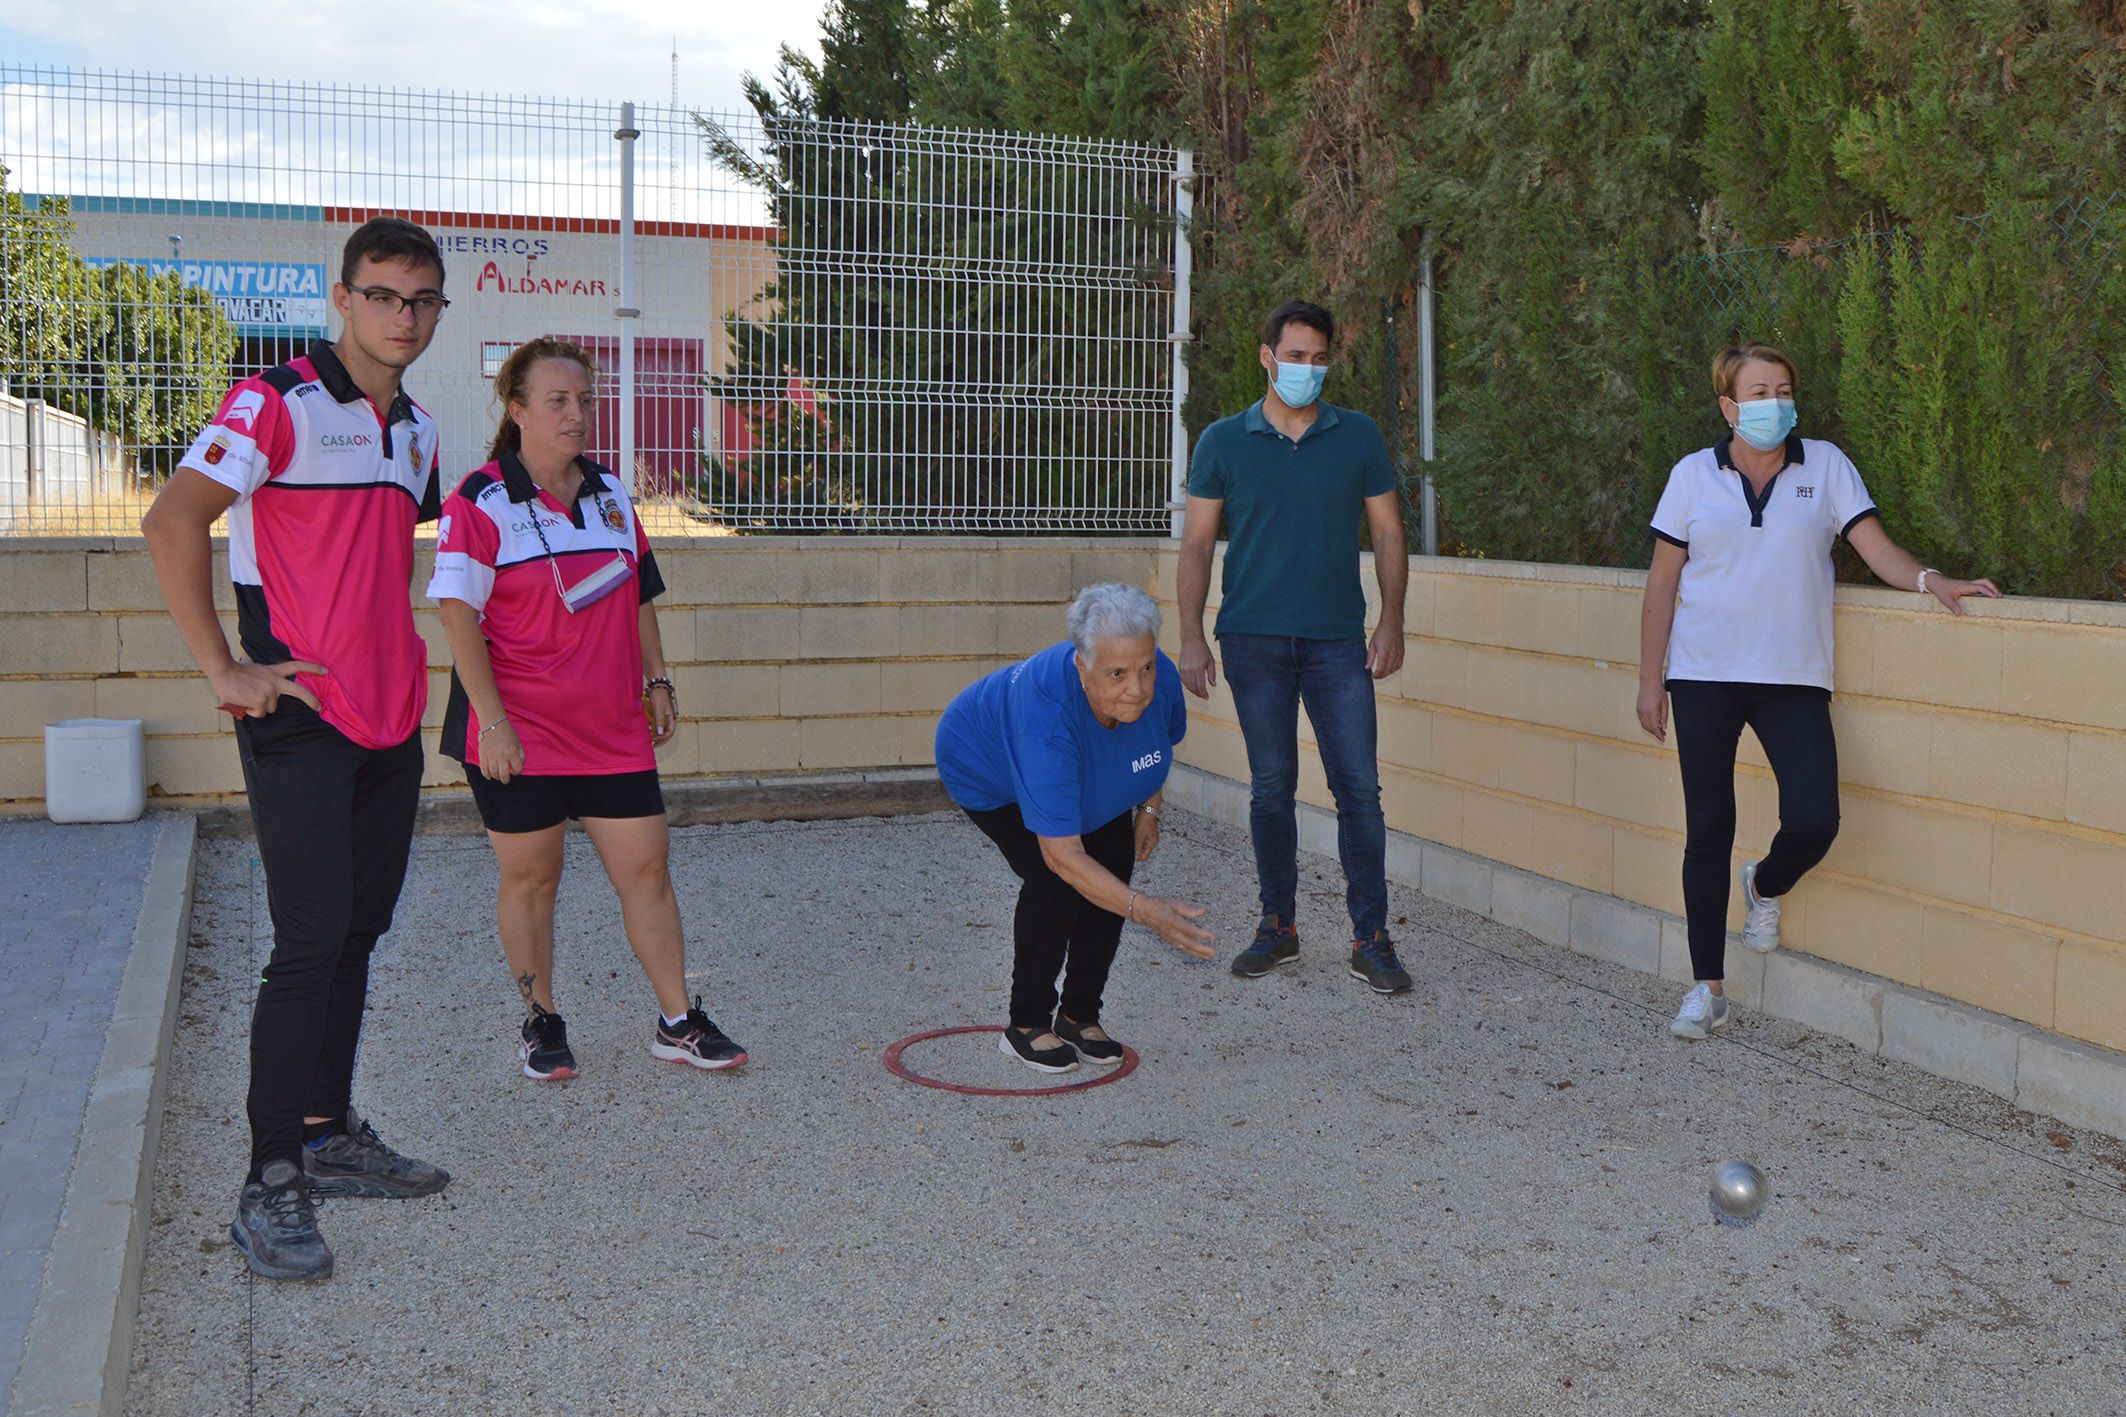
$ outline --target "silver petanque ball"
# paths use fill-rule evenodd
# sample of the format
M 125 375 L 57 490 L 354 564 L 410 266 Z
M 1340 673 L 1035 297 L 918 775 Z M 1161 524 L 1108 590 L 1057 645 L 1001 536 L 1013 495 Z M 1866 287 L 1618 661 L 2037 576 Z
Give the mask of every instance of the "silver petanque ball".
M 1768 1197 L 1767 1181 L 1759 1168 L 1747 1161 L 1736 1160 L 1724 1163 L 1717 1168 L 1710 1189 L 1710 1199 L 1714 1217 L 1723 1224 L 1741 1226 L 1751 1225 L 1762 1212 Z

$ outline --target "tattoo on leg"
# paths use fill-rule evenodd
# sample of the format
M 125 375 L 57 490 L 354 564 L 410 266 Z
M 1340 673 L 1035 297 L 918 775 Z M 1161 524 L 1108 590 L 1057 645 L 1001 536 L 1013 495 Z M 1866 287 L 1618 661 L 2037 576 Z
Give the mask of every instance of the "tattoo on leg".
M 527 972 L 516 977 L 524 1000 L 528 1005 L 535 1006 L 533 994 L 536 977 L 535 972 Z

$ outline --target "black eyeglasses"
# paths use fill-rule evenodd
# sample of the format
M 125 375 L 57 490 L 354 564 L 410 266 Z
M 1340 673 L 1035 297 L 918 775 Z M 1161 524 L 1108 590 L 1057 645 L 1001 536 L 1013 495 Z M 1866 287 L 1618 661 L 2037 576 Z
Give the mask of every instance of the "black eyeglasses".
M 402 308 L 411 310 L 418 319 L 434 319 L 452 303 L 440 294 L 424 294 L 408 296 L 386 287 L 371 287 L 348 287 L 353 293 L 363 296 L 374 310 L 387 316 L 396 316 Z

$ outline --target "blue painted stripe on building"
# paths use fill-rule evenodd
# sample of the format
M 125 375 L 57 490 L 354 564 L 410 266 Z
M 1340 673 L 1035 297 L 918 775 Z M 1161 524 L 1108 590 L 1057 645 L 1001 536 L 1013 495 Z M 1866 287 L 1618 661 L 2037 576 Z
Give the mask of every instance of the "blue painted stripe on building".
M 326 218 L 323 207 L 251 202 L 120 196 L 73 196 L 67 199 L 74 212 L 86 214 L 185 216 L 208 218 L 323 222 Z M 52 194 L 24 193 L 24 206 L 33 209 L 54 198 Z

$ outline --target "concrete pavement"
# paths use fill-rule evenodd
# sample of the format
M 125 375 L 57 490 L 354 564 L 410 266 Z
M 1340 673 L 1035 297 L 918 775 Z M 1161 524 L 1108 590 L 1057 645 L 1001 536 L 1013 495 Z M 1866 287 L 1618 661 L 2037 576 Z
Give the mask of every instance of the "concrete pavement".
M 195 833 L 191 818 L 169 813 L 122 825 L 68 826 L 27 819 L 0 822 L 0 904 L 12 929 L 0 950 L 0 1249 L 0 1394 L 11 1417 L 117 1412 L 129 1359 L 157 1127 L 163 1109 L 161 1060 L 170 1032 L 188 926 Z

